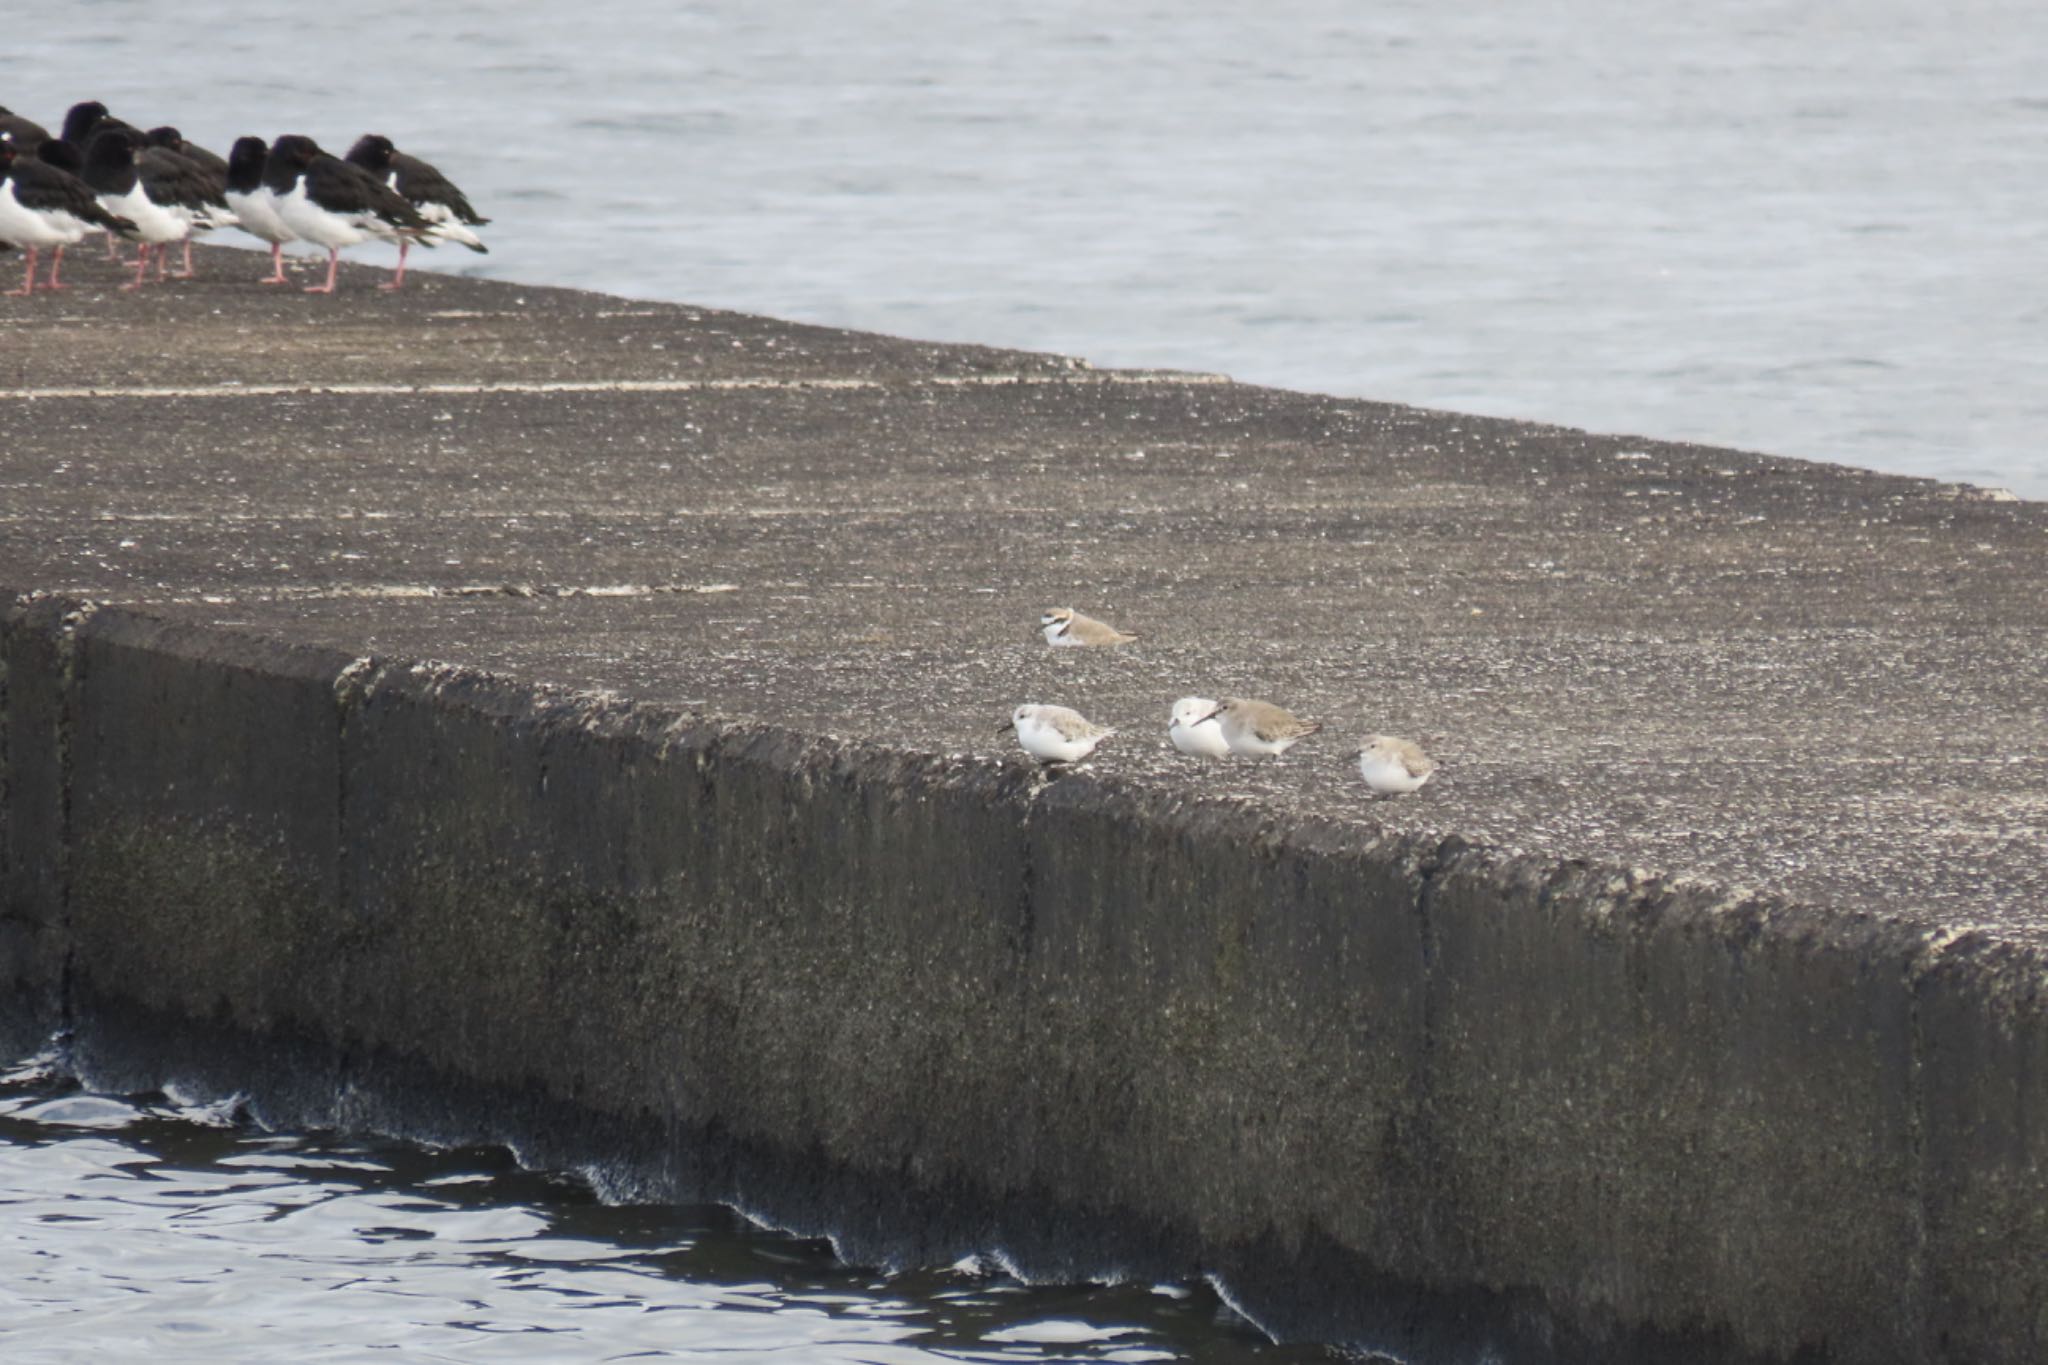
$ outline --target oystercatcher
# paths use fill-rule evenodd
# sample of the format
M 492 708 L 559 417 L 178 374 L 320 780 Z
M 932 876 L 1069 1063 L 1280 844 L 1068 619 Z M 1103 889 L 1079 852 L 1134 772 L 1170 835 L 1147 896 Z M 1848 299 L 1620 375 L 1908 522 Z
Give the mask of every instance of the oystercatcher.
M 96 132 L 86 157 L 83 178 L 109 212 L 127 218 L 135 225 L 135 237 L 140 243 L 136 279 L 122 286 L 125 291 L 141 288 L 152 250 L 188 237 L 193 219 L 175 205 L 167 192 L 156 189 L 138 164 L 143 135 L 126 127 Z
M 433 226 L 396 192 L 361 168 L 325 152 L 309 137 L 290 133 L 273 142 L 266 163 L 264 183 L 274 197 L 280 219 L 301 238 L 329 249 L 329 270 L 324 284 L 307 287 L 307 292 L 334 292 L 339 250 L 373 237 L 404 245 L 430 231 Z M 398 269 L 382 289 L 402 288 L 404 259 L 403 248 Z
M 232 145 L 228 160 L 224 194 L 243 231 L 270 244 L 272 273 L 258 281 L 265 284 L 288 283 L 281 261 L 281 246 L 297 236 L 280 218 L 272 192 L 262 183 L 268 147 L 260 137 L 243 136 Z
M 455 241 L 481 254 L 489 250 L 470 228 L 489 224 L 490 220 L 477 214 L 464 193 L 430 163 L 397 150 L 389 138 L 379 134 L 365 134 L 352 146 L 345 159 L 366 170 L 406 199 L 435 228 L 422 242 L 431 246 L 443 240 Z
M 22 286 L 9 294 L 28 295 L 34 291 L 37 258 L 41 247 L 54 248 L 46 290 L 68 289 L 59 279 L 62 251 L 97 227 L 125 235 L 135 233 L 136 225 L 127 218 L 108 212 L 96 199 L 90 187 L 67 170 L 41 159 L 19 155 L 11 140 L 0 137 L 0 238 L 26 248 L 27 266 Z
M 190 220 L 193 233 L 236 225 L 236 219 L 224 196 L 226 163 L 214 154 L 185 142 L 175 127 L 163 126 L 146 133 L 137 164 L 154 200 L 169 204 Z M 184 238 L 183 267 L 176 277 L 190 279 L 194 273 L 191 255 L 191 235 Z M 159 279 L 163 278 L 166 261 L 159 253 Z

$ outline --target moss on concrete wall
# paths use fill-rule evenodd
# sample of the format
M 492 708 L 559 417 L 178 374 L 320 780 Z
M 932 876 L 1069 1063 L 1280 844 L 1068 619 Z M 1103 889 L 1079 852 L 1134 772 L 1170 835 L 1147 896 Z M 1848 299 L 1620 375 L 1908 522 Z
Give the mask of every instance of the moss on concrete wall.
M 0 619 L 7 977 L 26 996 L 66 994 L 85 1049 L 116 1050 L 114 1019 L 149 1019 L 151 1067 L 209 1069 L 162 1038 L 293 1039 L 293 1066 L 328 1118 L 432 1113 L 436 1124 L 574 1161 L 581 1125 L 624 1135 L 649 1192 L 733 1199 L 876 1256 L 936 1257 L 999 1246 L 1055 1272 L 1218 1273 L 1266 1323 L 1416 1354 L 1503 1350 L 1511 1360 L 2038 1361 L 2048 1349 L 2048 1016 L 2040 961 L 1962 932 L 1935 941 L 1877 922 L 1603 868 L 1335 826 L 1274 827 L 1241 806 L 1184 802 L 1088 772 L 1046 781 L 1019 765 L 906 754 L 535 689 L 461 670 L 361 660 L 106 610 L 84 618 L 41 603 Z

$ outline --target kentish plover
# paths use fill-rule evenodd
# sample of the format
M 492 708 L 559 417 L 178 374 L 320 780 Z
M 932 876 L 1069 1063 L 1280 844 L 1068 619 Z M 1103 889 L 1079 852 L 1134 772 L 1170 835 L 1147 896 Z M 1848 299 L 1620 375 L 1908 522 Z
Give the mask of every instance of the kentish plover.
M 1137 639 L 1137 634 L 1119 630 L 1101 621 L 1063 607 L 1047 609 L 1042 615 L 1040 623 L 1048 644 L 1056 646 L 1088 646 L 1119 645 Z

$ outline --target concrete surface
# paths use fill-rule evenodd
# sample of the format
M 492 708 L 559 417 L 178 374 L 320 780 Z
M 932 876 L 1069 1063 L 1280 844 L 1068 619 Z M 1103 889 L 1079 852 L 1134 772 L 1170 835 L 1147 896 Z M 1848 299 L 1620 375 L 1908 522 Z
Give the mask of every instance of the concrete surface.
M 22 594 L 0 625 L 0 945 L 26 1032 L 59 1020 L 109 1069 L 178 1037 L 276 1041 L 301 1096 L 378 1093 L 382 1122 L 484 1130 L 504 1095 L 622 1125 L 647 1189 L 750 1200 L 879 1258 L 1009 1245 L 1029 1267 L 1215 1269 L 1269 1325 L 1435 1360 L 2036 1360 L 2048 1351 L 2048 649 L 2048 509 L 1963 488 L 1746 454 L 852 334 L 696 309 L 427 276 L 395 298 L 354 269 L 331 300 L 261 289 L 253 255 L 206 250 L 199 281 L 122 297 L 84 260 L 73 295 L 0 303 L 0 580 Z M 1167 747 L 1166 705 L 1182 693 L 1265 695 L 1329 726 L 1278 765 L 1200 763 Z M 1047 782 L 993 731 L 1020 700 L 1060 701 L 1121 729 L 1086 769 Z M 1444 769 L 1418 798 L 1370 803 L 1346 755 L 1372 729 L 1423 739 Z M 1066 603 L 1145 634 L 1120 650 L 1047 650 L 1036 613 Z M 497 1097 L 426 1123 L 418 1105 L 453 1085 Z

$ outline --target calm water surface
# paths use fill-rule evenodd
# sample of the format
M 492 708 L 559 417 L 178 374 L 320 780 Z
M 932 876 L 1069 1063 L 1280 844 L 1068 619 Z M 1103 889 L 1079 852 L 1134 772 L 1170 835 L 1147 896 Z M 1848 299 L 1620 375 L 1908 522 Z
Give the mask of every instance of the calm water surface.
M 1340 1359 L 1327 1350 L 1271 1346 L 1205 1288 L 1177 1286 L 1029 1288 L 1000 1276 L 959 1269 L 887 1276 L 838 1264 L 825 1244 L 762 1230 L 718 1207 L 605 1207 L 578 1180 L 520 1170 L 500 1149 L 447 1150 L 258 1129 L 231 1104 L 183 1106 L 166 1097 L 86 1094 L 38 1060 L 0 1071 L 0 1352 L 9 1365 L 106 1360 L 215 1364 L 237 1360 L 571 1361 L 713 1358 L 736 1365 L 938 1365 L 942 1362 L 1215 1362 L 1220 1365 L 1303 1365 Z
M 1537 5 L 1443 5 L 1421 0 L 1197 0 L 1115 6 L 1059 0 L 1007 7 L 928 0 L 681 3 L 385 0 L 277 11 L 219 0 L 78 0 L 58 18 L 13 26 L 0 56 L 0 102 L 54 123 L 71 101 L 96 96 L 135 123 L 171 122 L 216 148 L 245 132 L 310 131 L 336 150 L 371 128 L 438 162 L 495 218 L 488 259 L 444 248 L 428 265 L 939 338 L 1057 349 L 1107 363 L 1189 366 L 1282 385 L 1726 444 L 2048 492 L 2048 8 L 2033 0 L 1865 0 L 1848 7 L 1765 0 L 1569 0 Z

